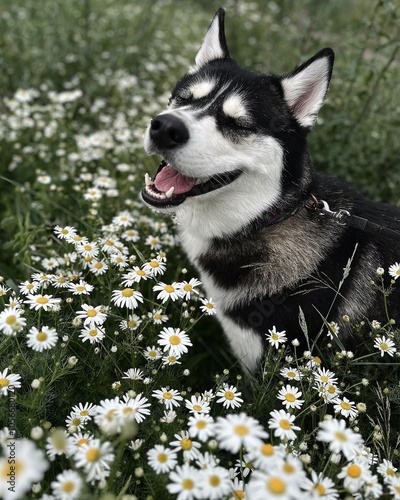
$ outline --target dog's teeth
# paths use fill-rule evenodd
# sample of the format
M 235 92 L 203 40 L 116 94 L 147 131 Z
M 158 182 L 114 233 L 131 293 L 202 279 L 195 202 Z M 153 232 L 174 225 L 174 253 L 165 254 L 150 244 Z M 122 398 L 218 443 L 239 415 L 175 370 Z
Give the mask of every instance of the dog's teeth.
M 145 175 L 145 184 L 147 187 L 151 185 L 152 184 L 152 180 L 147 172 Z
M 165 191 L 165 194 L 167 198 L 171 198 L 173 194 L 175 188 L 174 187 L 173 185 L 166 193 Z

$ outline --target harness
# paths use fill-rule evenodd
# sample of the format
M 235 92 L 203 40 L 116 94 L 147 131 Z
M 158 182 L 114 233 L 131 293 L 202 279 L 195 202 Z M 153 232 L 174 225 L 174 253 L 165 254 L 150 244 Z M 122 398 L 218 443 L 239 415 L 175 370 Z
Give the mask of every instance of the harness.
M 321 216 L 326 216 L 332 219 L 340 225 L 346 226 L 373 234 L 400 241 L 400 232 L 391 229 L 370 221 L 367 219 L 359 216 L 353 215 L 348 211 L 344 209 L 340 209 L 336 212 L 331 210 L 328 203 L 324 200 L 318 200 L 316 196 L 311 194 L 310 198 L 301 202 L 292 212 L 275 216 L 266 222 L 265 227 L 269 227 L 285 220 L 296 214 L 305 208 L 311 212 Z

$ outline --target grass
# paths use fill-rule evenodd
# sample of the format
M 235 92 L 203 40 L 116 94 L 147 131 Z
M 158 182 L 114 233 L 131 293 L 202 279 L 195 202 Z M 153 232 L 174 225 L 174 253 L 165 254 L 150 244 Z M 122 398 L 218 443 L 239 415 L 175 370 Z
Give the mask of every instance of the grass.
M 274 480 L 271 488 L 288 487 L 288 499 L 309 493 L 310 498 L 342 498 L 359 490 L 365 498 L 395 498 L 398 490 L 400 393 L 398 381 L 399 330 L 389 321 L 381 326 L 371 319 L 353 327 L 355 334 L 365 338 L 366 357 L 358 358 L 336 343 L 335 325 L 326 326 L 333 336 L 329 353 L 303 353 L 284 342 L 269 347 L 262 370 L 255 378 L 245 381 L 214 320 L 201 308 L 206 298 L 200 288 L 185 297 L 163 301 L 153 287 L 161 282 L 179 289 L 197 275 L 175 242 L 173 221 L 145 209 L 139 199 L 144 173 L 155 169 L 156 161 L 143 154 L 141 136 L 151 117 L 165 107 L 171 87 L 191 62 L 218 2 L 152 2 L 150 10 L 148 2 L 43 0 L 34 4 L 0 2 L 0 86 L 4 90 L 0 104 L 1 260 L 0 423 L 0 496 L 7 498 L 151 499 L 183 497 L 173 492 L 171 472 L 159 473 L 150 458 L 156 446 L 164 446 L 177 473 L 184 462 L 183 432 L 187 447 L 200 445 L 198 459 L 214 477 L 215 498 L 245 498 L 255 499 L 261 487 L 256 478 Z M 324 46 L 333 46 L 337 56 L 329 97 L 309 141 L 316 166 L 348 180 L 371 197 L 398 204 L 399 173 L 398 168 L 398 15 L 393 2 L 257 2 L 229 1 L 227 7 L 227 34 L 233 56 L 247 67 L 260 71 L 286 72 Z M 179 359 L 159 355 L 161 330 L 166 328 L 185 331 L 193 345 Z M 223 439 L 223 429 L 229 426 L 230 415 L 238 416 L 242 430 L 255 431 L 258 422 L 270 435 L 254 445 L 242 435 L 238 451 Z M 343 420 L 349 437 L 362 444 L 357 458 L 342 449 L 337 439 L 323 440 L 322 427 Z M 196 415 L 185 402 L 202 406 L 219 425 L 203 439 L 190 418 Z M 197 497 L 211 498 L 210 485 L 197 460 L 191 460 L 185 473 L 201 490 Z M 87 306 L 99 307 L 107 319 L 89 334 L 78 314 Z M 48 310 L 31 308 L 26 287 L 32 287 L 35 302 L 40 294 L 62 300 Z M 166 266 L 164 274 L 149 275 L 137 282 L 126 276 L 128 269 L 144 270 L 151 265 Z M 295 440 L 274 430 L 277 410 L 285 411 L 286 428 L 295 426 Z M 10 445 L 17 438 L 17 493 L 12 495 Z M 114 291 L 141 297 L 133 309 L 115 304 Z M 158 390 L 183 397 L 172 413 L 168 412 L 168 396 L 161 405 L 154 394 Z M 94 249 L 94 255 L 75 239 L 63 239 L 64 227 L 72 227 Z M 381 286 L 383 307 L 388 293 L 377 274 L 374 286 Z M 55 330 L 57 342 L 44 348 L 42 331 L 51 340 Z M 359 484 L 351 474 L 353 464 L 362 470 Z M 153 311 L 169 317 L 163 324 L 156 323 Z M 276 454 L 275 467 L 266 466 L 271 449 Z M 284 389 L 299 403 L 291 408 Z M 392 341 L 398 349 L 391 357 L 387 352 Z M 82 280 L 87 293 L 72 288 Z M 329 376 L 330 383 L 319 384 L 318 378 Z M 156 352 L 155 359 L 145 355 L 148 350 Z

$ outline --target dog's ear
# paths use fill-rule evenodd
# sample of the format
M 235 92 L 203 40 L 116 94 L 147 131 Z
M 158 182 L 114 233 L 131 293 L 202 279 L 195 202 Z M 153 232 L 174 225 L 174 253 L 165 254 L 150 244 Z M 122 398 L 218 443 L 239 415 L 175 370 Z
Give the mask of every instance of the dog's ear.
M 201 68 L 209 62 L 216 59 L 221 59 L 230 57 L 226 42 L 224 26 L 225 9 L 220 8 L 216 13 L 206 33 L 195 59 L 196 69 Z
M 282 79 L 282 85 L 285 99 L 299 123 L 304 127 L 312 127 L 317 119 L 317 115 L 325 99 L 328 89 L 333 67 L 334 57 L 333 49 L 325 48 L 299 67 L 293 72 Z

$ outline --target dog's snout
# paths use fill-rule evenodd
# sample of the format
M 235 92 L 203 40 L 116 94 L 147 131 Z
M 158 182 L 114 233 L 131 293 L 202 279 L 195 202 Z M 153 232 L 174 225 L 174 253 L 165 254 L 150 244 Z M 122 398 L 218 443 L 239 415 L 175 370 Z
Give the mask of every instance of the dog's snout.
M 163 114 L 154 118 L 151 123 L 150 134 L 151 139 L 158 147 L 163 148 L 171 149 L 184 144 L 189 140 L 189 131 L 183 122 L 178 118 L 170 114 Z

